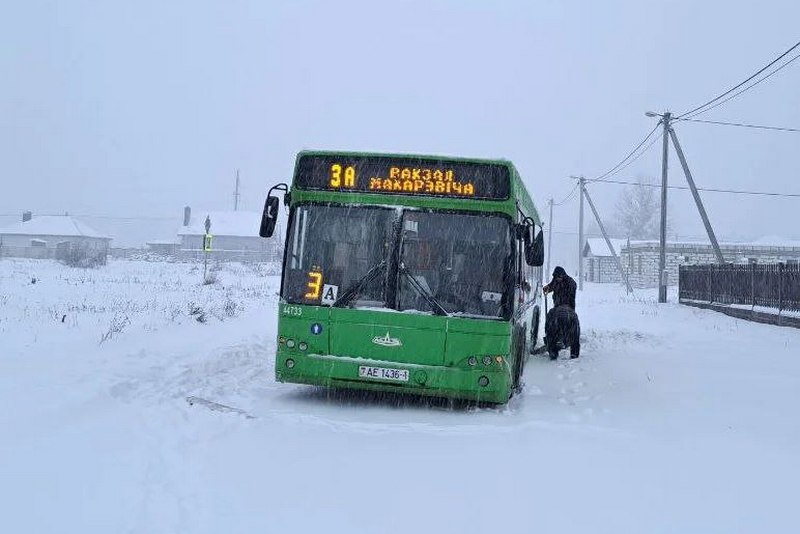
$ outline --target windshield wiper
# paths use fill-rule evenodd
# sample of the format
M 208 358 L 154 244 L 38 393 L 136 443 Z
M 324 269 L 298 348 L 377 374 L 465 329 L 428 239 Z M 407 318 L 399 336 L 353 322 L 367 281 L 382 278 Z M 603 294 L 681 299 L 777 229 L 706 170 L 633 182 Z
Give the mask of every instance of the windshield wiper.
M 399 267 L 399 272 L 407 276 L 412 285 L 419 294 L 423 296 L 428 303 L 434 310 L 437 315 L 449 316 L 450 314 L 416 278 L 405 265 L 404 263 L 401 263 Z
M 370 269 L 358 280 L 352 285 L 340 296 L 336 299 L 332 305 L 332 307 L 341 307 L 345 306 L 357 296 L 366 285 L 379 275 L 386 265 L 386 261 L 384 259 Z

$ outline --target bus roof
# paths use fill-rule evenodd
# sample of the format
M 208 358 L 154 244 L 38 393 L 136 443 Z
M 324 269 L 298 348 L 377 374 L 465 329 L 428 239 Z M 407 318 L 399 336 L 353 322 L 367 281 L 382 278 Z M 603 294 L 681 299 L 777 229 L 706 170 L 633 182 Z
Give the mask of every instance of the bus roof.
M 436 161 L 443 160 L 449 161 L 479 163 L 487 163 L 514 166 L 510 161 L 503 159 L 472 158 L 457 156 L 452 156 L 429 154 L 396 153 L 388 152 L 368 152 L 346 151 L 305 150 L 298 153 L 298 160 L 301 156 L 308 155 L 322 155 L 345 156 L 367 156 L 390 157 L 405 157 Z

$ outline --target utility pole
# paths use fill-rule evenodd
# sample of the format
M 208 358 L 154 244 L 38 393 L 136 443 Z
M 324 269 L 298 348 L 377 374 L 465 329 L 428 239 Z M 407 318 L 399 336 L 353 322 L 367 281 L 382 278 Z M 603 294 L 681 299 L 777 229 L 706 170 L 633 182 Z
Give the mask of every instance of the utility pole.
M 239 192 L 240 184 L 239 169 L 236 169 L 235 189 L 234 198 L 234 211 L 238 211 L 239 202 L 240 194 Z
M 668 153 L 669 139 L 671 138 L 686 178 L 716 257 L 717 261 L 721 264 L 725 263 L 721 250 L 688 166 L 686 159 L 674 130 L 671 126 L 672 116 L 670 112 L 666 112 L 662 115 L 649 111 L 644 114 L 649 117 L 661 116 L 660 123 L 663 127 L 662 178 L 661 205 L 660 246 L 659 269 L 659 303 L 665 303 L 667 295 L 666 244 L 667 210 L 668 166 Z
M 607 245 L 612 255 L 621 278 L 624 282 L 626 286 L 626 290 L 628 294 L 633 293 L 628 277 L 624 271 L 622 264 L 612 244 L 594 204 L 585 187 L 582 187 L 581 195 L 586 197 L 587 200 L 596 220 Z
M 668 149 L 671 114 L 670 112 L 665 112 L 662 117 L 663 131 L 662 170 L 661 207 L 660 232 L 659 273 L 659 303 L 667 303 L 667 297 L 666 247 L 667 217 L 668 164 Z
M 553 219 L 553 208 L 554 202 L 552 196 L 549 200 L 549 211 L 548 234 L 547 257 L 546 276 L 550 277 L 550 268 L 551 248 L 553 229 L 552 223 Z
M 578 251 L 578 276 L 579 278 L 578 289 L 582 291 L 584 283 L 583 280 L 583 265 L 582 256 L 584 244 L 584 201 L 585 179 L 582 175 L 578 177 L 579 185 L 579 198 L 580 196 L 579 205 L 579 228 Z

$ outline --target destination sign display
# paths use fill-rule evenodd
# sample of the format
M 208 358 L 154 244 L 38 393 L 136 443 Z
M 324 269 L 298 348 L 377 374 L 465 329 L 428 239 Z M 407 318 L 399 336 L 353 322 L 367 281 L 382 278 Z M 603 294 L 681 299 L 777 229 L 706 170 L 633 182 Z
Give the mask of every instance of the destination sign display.
M 502 200 L 509 198 L 510 177 L 508 167 L 502 164 L 460 161 L 438 160 L 398 156 L 318 155 L 302 155 L 297 164 L 294 186 L 302 189 L 383 194 Z

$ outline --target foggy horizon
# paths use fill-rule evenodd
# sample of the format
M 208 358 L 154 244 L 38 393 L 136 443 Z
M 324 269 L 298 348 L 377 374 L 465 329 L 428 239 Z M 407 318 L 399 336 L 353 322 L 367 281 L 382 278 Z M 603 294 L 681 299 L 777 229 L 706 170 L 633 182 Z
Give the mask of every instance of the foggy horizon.
M 617 164 L 657 123 L 643 112 L 687 111 L 739 82 L 795 42 L 800 5 L 787 1 L 724 9 L 729 3 L 679 1 L 661 4 L 552 2 L 534 7 L 520 1 L 488 6 L 477 2 L 440 1 L 391 4 L 299 2 L 286 6 L 243 1 L 234 5 L 138 3 L 134 6 L 81 3 L 53 6 L 42 3 L 16 4 L 1 26 L 5 44 L 0 50 L 0 68 L 9 75 L 0 89 L 0 153 L 4 190 L 0 200 L 0 226 L 14 222 L 22 212 L 181 219 L 183 205 L 200 211 L 233 209 L 234 170 L 241 170 L 241 210 L 260 211 L 269 186 L 290 179 L 297 151 L 308 149 L 397 152 L 509 159 L 518 167 L 545 221 L 548 198 L 564 199 L 573 187 L 570 175 L 598 176 Z M 800 164 L 793 156 L 799 134 L 679 122 L 675 127 L 698 187 L 794 193 Z M 747 197 L 706 192 L 701 194 L 720 241 L 768 236 L 800 239 L 793 217 L 798 198 Z M 794 63 L 761 85 L 699 118 L 790 127 L 800 126 L 797 86 L 800 70 Z M 689 191 L 669 191 L 671 230 L 678 236 L 702 238 L 705 234 Z M 613 179 L 660 182 L 661 146 L 659 142 Z M 622 185 L 596 184 L 588 187 L 604 220 L 611 224 Z M 572 243 L 577 227 L 577 200 L 555 209 L 554 230 Z M 670 184 L 687 185 L 674 150 L 670 149 Z

